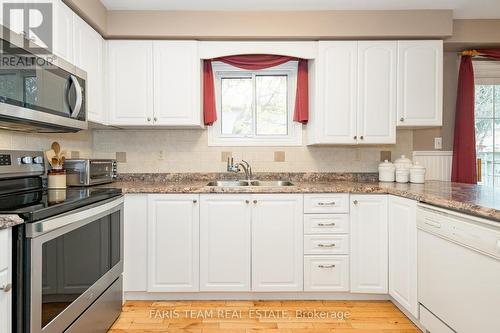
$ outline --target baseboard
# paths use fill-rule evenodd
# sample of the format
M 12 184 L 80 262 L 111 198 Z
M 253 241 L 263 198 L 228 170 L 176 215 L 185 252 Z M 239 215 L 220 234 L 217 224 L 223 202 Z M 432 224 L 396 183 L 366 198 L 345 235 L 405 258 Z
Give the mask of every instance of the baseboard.
M 391 302 L 410 320 L 417 326 L 419 330 L 425 333 L 426 332 L 425 328 L 421 325 L 420 320 L 416 318 L 401 305 L 397 302 L 394 298 L 390 297 Z
M 343 300 L 347 301 L 350 300 L 354 301 L 359 300 L 391 300 L 388 294 L 359 294 L 347 293 L 309 292 L 300 292 L 295 293 L 291 292 L 274 292 L 270 293 L 258 292 L 229 292 L 225 293 L 215 292 L 174 293 L 170 292 L 165 293 L 153 292 L 125 292 L 123 297 L 127 300 L 166 300 L 170 301 L 175 300 Z

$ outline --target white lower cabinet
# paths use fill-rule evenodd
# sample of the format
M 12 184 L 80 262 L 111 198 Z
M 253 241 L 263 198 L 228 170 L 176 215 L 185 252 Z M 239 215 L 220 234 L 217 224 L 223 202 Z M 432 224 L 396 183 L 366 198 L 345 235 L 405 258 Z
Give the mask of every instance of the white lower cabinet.
M 200 291 L 251 291 L 251 283 L 251 195 L 229 194 L 219 195 L 201 195 L 200 210 Z
M 346 255 L 324 256 L 319 255 L 317 256 L 304 256 L 304 291 L 330 291 L 334 292 L 349 291 L 349 257 Z
M 148 195 L 148 291 L 155 292 L 190 292 L 199 291 L 199 195 L 185 194 L 157 194 L 159 195 Z
M 12 289 L 11 291 L 12 283 L 11 259 L 12 238 L 11 229 L 4 229 L 0 231 L 0 303 L 0 332 L 11 332 L 12 294 Z
M 147 235 L 148 215 L 148 194 L 126 194 L 124 201 L 124 271 L 124 292 L 143 292 L 147 290 L 148 250 L 148 239 Z
M 295 194 L 282 194 L 278 195 L 252 195 L 252 291 L 303 291 L 303 247 L 302 243 L 303 233 L 303 196 Z
M 389 294 L 402 306 L 411 313 L 414 317 L 418 318 L 417 281 L 417 248 L 416 201 L 398 197 L 390 196 L 389 201 L 388 219 L 389 223 Z
M 366 293 L 387 294 L 388 290 L 388 201 L 387 195 L 351 195 L 350 228 L 351 249 L 350 256 L 350 276 L 351 292 L 362 293 Z

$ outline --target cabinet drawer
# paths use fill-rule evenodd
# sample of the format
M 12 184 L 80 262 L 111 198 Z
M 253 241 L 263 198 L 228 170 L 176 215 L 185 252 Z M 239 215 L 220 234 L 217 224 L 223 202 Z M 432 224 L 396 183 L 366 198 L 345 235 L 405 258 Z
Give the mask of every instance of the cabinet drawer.
M 439 319 L 430 312 L 424 307 L 420 305 L 420 321 L 427 331 L 434 333 L 454 333 L 454 331 L 452 330 L 445 324 Z
M 349 214 L 304 214 L 304 234 L 327 234 L 348 233 L 349 229 Z
M 349 194 L 305 194 L 304 197 L 304 213 L 349 213 Z
M 349 239 L 348 235 L 304 235 L 304 254 L 349 254 Z
M 334 256 L 304 256 L 304 291 L 349 291 L 349 256 L 336 255 Z

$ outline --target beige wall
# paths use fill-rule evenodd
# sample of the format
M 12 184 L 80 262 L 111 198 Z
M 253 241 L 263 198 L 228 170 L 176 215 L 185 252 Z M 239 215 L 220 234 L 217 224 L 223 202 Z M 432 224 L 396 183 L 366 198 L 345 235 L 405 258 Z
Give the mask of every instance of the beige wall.
M 95 29 L 104 36 L 106 35 L 107 25 L 107 20 L 108 14 L 107 10 L 101 2 L 100 0 L 63 0 L 64 4 L 65 3 L 77 13 L 88 23 Z
M 251 162 L 254 172 L 376 172 L 380 157 L 380 151 L 391 151 L 394 159 L 402 154 L 410 155 L 412 150 L 412 131 L 405 130 L 397 132 L 397 145 L 362 147 L 309 147 L 305 146 L 295 147 L 207 147 L 207 130 L 94 130 L 92 149 L 94 158 L 114 158 L 116 152 L 127 152 L 127 163 L 119 163 L 118 168 L 119 172 L 224 172 L 226 168 L 226 162 L 222 158 L 222 152 L 231 152 L 233 157 L 237 160 L 244 159 Z M 285 162 L 274 162 L 274 153 L 278 151 L 285 151 Z
M 452 10 L 407 10 L 405 11 L 276 11 L 258 12 L 232 12 L 212 11 L 208 12 L 186 11 L 108 11 L 107 26 L 107 38 L 181 38 L 214 39 L 312 39 L 323 38 L 327 39 L 342 38 L 440 38 L 452 35 Z

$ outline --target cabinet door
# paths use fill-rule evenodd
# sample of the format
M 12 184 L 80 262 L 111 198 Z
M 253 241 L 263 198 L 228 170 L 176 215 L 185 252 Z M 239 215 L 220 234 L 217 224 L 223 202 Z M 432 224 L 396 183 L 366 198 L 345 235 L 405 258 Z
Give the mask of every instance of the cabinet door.
M 436 40 L 418 41 L 398 41 L 398 83 L 397 87 L 398 105 L 397 126 L 442 126 L 443 88 L 443 42 Z
M 201 75 L 200 68 L 200 60 L 198 57 L 196 41 L 153 41 L 154 70 L 154 125 L 161 125 L 194 126 L 201 126 L 201 111 L 200 104 L 201 92 L 200 79 Z
M 199 195 L 164 195 L 149 195 L 148 202 L 149 211 L 148 226 L 148 292 L 170 292 L 199 291 Z
M 351 266 L 351 292 L 386 294 L 388 291 L 388 232 L 387 209 L 387 195 L 351 195 Z
M 110 121 L 111 125 L 153 125 L 153 74 L 152 41 L 113 40 L 108 42 L 108 72 L 109 76 L 108 81 Z
M 252 291 L 303 291 L 303 195 L 294 195 L 276 194 L 274 195 L 253 195 L 252 200 Z
M 53 2 L 53 53 L 67 61 L 67 62 L 74 63 L 74 47 L 73 43 L 74 37 L 74 20 L 74 16 L 77 17 L 70 8 L 61 1 L 55 0 Z
M 106 124 L 106 119 L 104 103 L 104 75 L 103 66 L 104 54 L 103 56 L 104 41 L 100 34 L 93 30 L 89 25 L 75 14 L 74 37 L 75 65 L 87 72 L 86 89 L 86 97 L 88 116 L 89 121 Z
M 359 143 L 364 144 L 385 144 L 396 143 L 396 106 L 397 102 L 396 93 L 397 67 L 397 41 L 360 41 L 358 45 L 358 109 L 357 118 Z
M 353 144 L 357 143 L 356 124 L 357 100 L 357 41 L 319 41 L 319 56 L 317 60 L 317 101 L 316 99 L 317 106 L 316 111 L 312 118 L 314 126 L 314 138 L 312 143 L 331 144 Z
M 417 283 L 417 237 L 416 214 L 416 201 L 392 196 L 390 196 L 388 205 L 389 247 L 389 294 L 400 304 L 414 316 L 418 318 Z
M 148 251 L 147 247 L 148 241 L 147 233 L 148 217 L 148 199 L 146 194 L 126 194 L 124 202 L 124 283 L 124 291 L 147 291 L 147 263 Z
M 0 286 L 4 286 L 8 284 L 12 284 L 11 259 L 12 238 L 11 233 L 11 229 L 0 230 Z M 0 332 L 11 332 L 11 322 L 12 300 L 12 291 L 8 291 L 0 290 Z
M 234 195 L 225 194 L 221 195 L 201 195 L 200 222 L 200 291 L 250 291 L 251 251 L 251 207 L 249 195 Z

